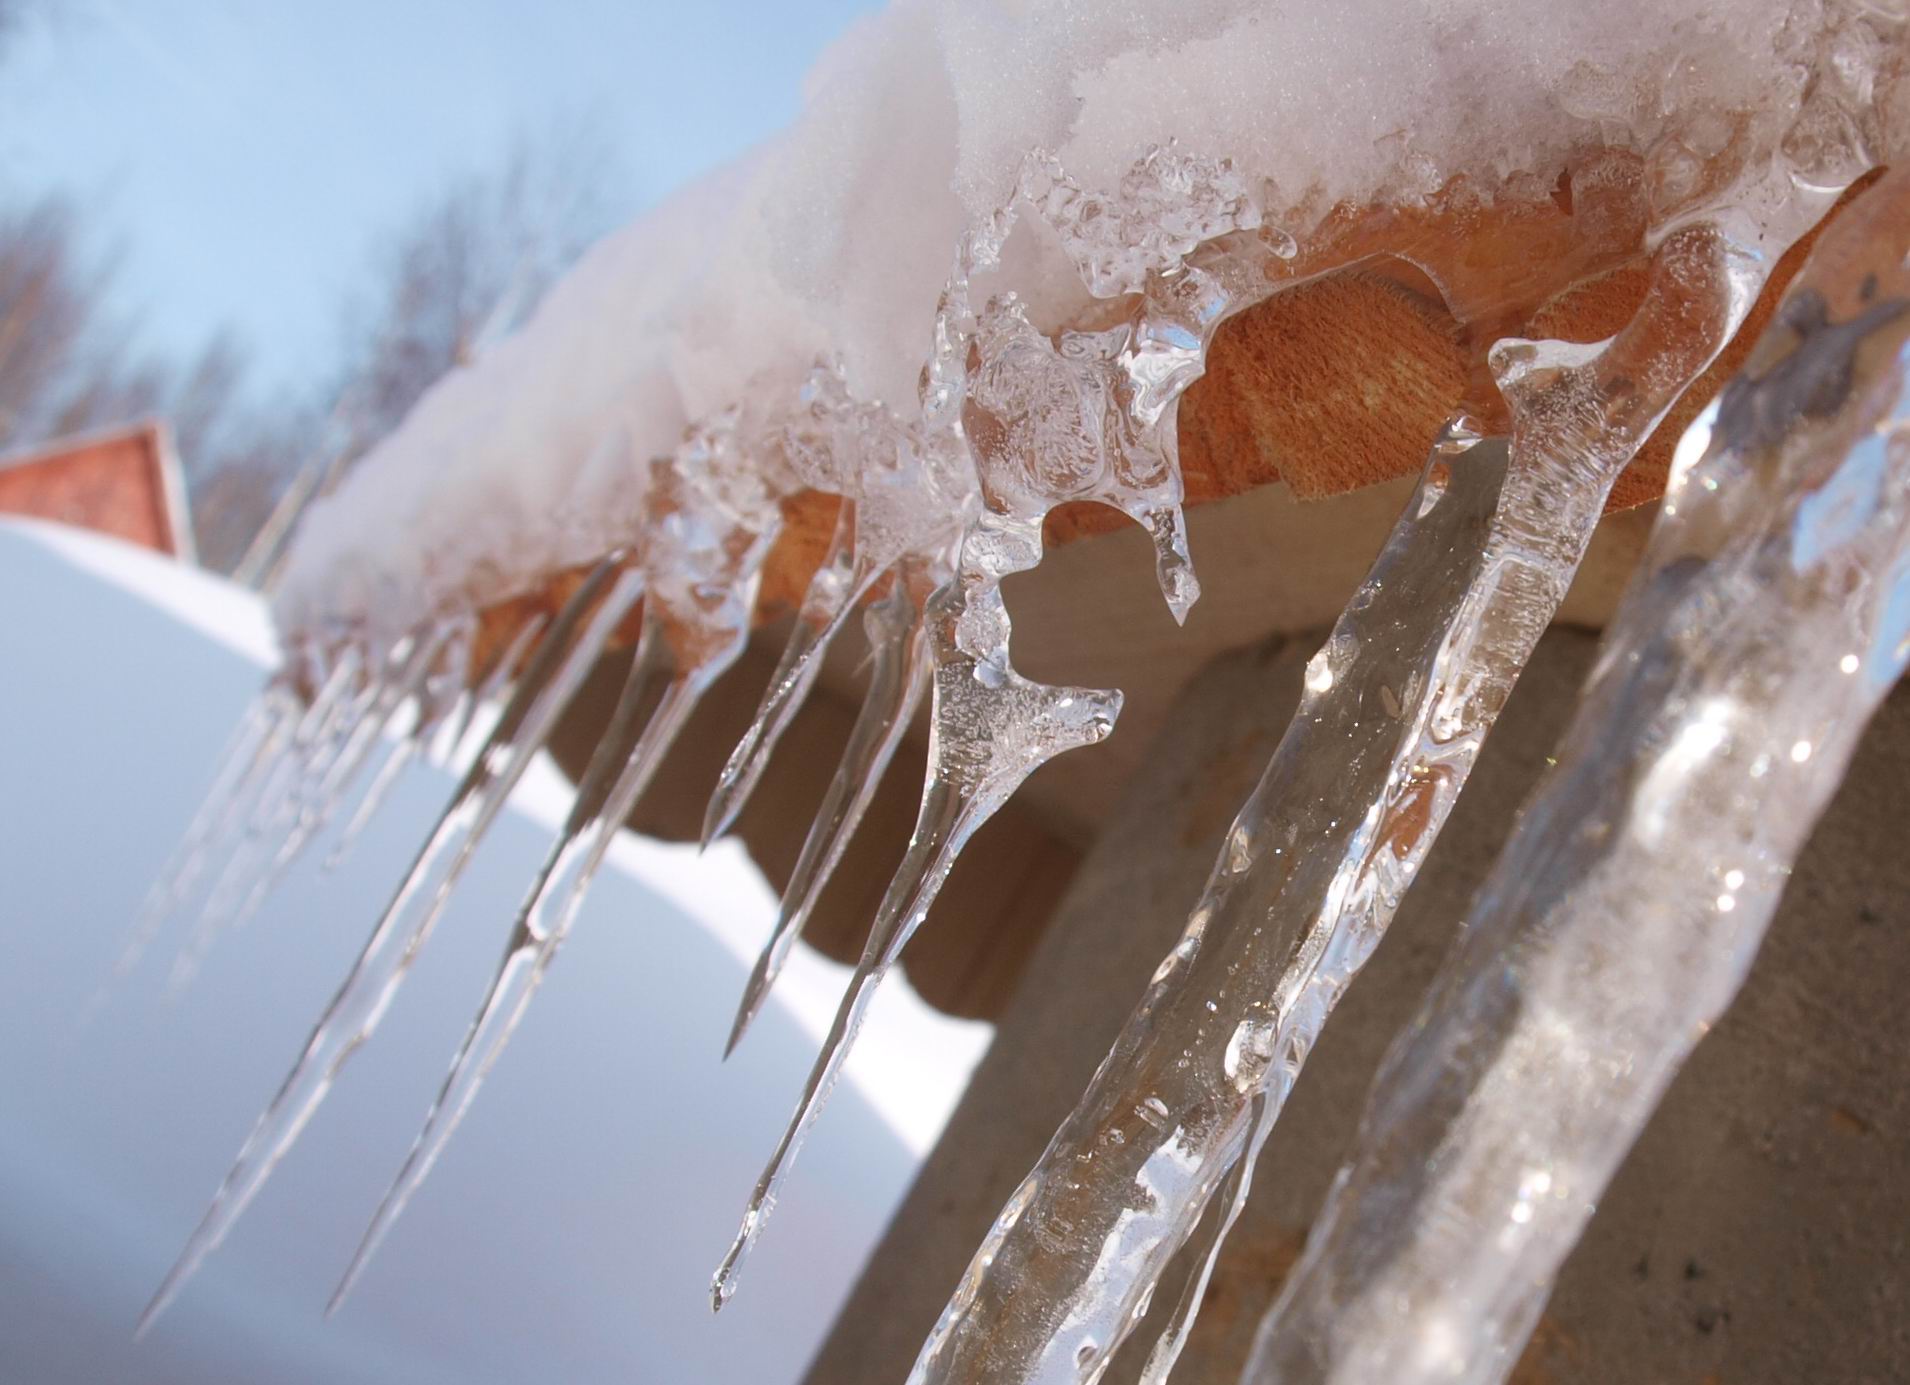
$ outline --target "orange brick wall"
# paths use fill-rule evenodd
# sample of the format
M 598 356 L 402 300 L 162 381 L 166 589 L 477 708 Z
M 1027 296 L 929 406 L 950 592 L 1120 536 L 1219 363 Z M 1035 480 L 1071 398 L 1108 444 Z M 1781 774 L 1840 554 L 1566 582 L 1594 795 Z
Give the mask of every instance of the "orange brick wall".
M 160 439 L 156 427 L 146 428 L 78 442 L 73 446 L 45 452 L 0 468 L 0 511 L 58 521 L 102 532 L 172 556 L 180 551 L 167 506 Z

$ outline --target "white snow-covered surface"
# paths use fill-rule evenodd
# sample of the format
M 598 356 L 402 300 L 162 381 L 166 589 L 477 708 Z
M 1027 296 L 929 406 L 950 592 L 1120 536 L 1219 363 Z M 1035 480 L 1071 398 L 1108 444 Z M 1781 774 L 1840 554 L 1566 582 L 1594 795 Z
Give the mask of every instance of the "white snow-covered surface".
M 1462 171 L 1486 194 L 1523 174 L 1541 181 L 1524 194 L 1546 196 L 1566 151 L 1589 140 L 1644 149 L 1676 121 L 1753 112 L 1767 148 L 1797 105 L 1803 72 L 1780 40 L 1791 0 L 1546 5 L 1524 0 L 1344 0 L 1286 6 L 1255 0 L 983 0 L 900 0 L 845 33 L 811 73 L 804 113 L 791 128 L 605 239 L 559 284 L 519 335 L 443 381 L 333 496 L 313 507 L 294 546 L 276 614 L 282 628 L 310 633 L 337 622 L 396 634 L 435 612 L 487 604 L 602 550 L 599 527 L 576 519 L 629 513 L 638 468 L 590 466 L 606 437 L 627 438 L 632 460 L 669 453 L 686 425 L 734 405 L 772 411 L 789 399 L 819 356 L 839 357 L 851 395 L 908 414 L 961 237 L 1012 201 L 1025 157 L 1044 149 L 1085 189 L 1119 201 L 1123 174 L 1151 148 L 1173 141 L 1194 157 L 1232 160 L 1271 221 L 1343 199 L 1413 200 Z M 1032 229 L 1012 243 L 1001 276 L 1047 321 L 1085 293 L 1053 237 Z
M 129 544 L 104 541 L 94 533 L 65 525 L 9 518 L 0 521 L 10 536 L 34 542 L 56 554 L 69 565 L 107 585 L 137 592 L 144 601 L 193 633 L 223 647 L 262 668 L 277 664 L 279 656 L 268 613 L 257 599 L 223 579 L 200 568 L 159 558 L 148 550 Z
M 320 1318 L 328 1292 L 408 1144 L 494 964 L 509 910 L 542 853 L 564 792 L 553 768 L 539 767 L 494 829 L 399 1003 L 246 1220 L 150 1336 L 135 1344 L 131 1327 L 451 786 L 442 770 L 412 770 L 343 870 L 321 876 L 322 842 L 246 931 L 223 941 L 183 1000 L 164 1000 L 165 948 L 80 1021 L 271 652 L 261 608 L 248 593 L 121 545 L 41 524 L 0 522 L 0 632 L 9 677 L 0 686 L 8 765 L 0 807 L 0 869 L 7 881 L 7 963 L 0 970 L 0 1376 L 41 1385 L 80 1383 L 654 1381 L 765 1385 L 797 1380 L 986 1042 L 986 1027 L 945 1020 L 890 986 L 831 1115 L 805 1152 L 793 1198 L 741 1297 L 719 1321 L 707 1311 L 707 1277 L 810 1061 L 845 970 L 804 954 L 734 1059 L 718 1061 L 733 1006 L 774 904 L 760 876 L 731 848 L 708 853 L 623 838 L 524 1027 L 430 1181 L 348 1307 L 330 1324 Z

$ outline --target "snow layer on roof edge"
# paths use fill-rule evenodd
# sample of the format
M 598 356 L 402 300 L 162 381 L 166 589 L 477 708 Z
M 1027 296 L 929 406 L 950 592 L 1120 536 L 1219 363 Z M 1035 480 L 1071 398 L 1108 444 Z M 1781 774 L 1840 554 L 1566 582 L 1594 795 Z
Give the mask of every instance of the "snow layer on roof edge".
M 405 423 L 305 517 L 274 609 L 281 628 L 311 632 L 342 626 L 392 635 L 434 612 L 489 604 L 603 552 L 633 509 L 640 459 L 672 450 L 686 424 L 738 403 L 791 398 L 819 356 L 837 357 L 856 396 L 910 411 L 938 299 L 963 232 L 1010 200 L 1026 154 L 1045 148 L 1085 187 L 1113 189 L 1136 157 L 1173 139 L 1194 154 L 1232 158 L 1269 208 L 1419 197 L 1461 170 L 1488 187 L 1557 167 L 1567 150 L 1590 139 L 1641 148 L 1689 109 L 1752 111 L 1781 122 L 1797 107 L 1803 72 L 1786 58 L 1785 24 L 1819 25 L 1816 4 L 1719 0 L 1684 10 L 1632 1 L 1587 9 L 1478 0 L 1409 5 L 1383 0 L 1278 7 L 1259 0 L 998 3 L 904 0 L 846 32 L 812 72 L 800 120 L 748 156 L 689 187 L 599 244 L 551 293 L 520 332 L 430 390 Z M 1056 255 L 1010 257 L 1010 276 L 1038 319 L 1083 293 Z

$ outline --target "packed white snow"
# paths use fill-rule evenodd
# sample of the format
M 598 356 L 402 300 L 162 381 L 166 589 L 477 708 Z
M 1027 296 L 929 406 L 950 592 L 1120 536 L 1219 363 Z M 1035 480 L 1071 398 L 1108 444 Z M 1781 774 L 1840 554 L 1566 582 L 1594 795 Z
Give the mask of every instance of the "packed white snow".
M 369 628 L 376 646 L 433 614 L 480 607 L 598 555 L 632 528 L 640 459 L 670 453 L 686 425 L 732 406 L 772 410 L 793 397 L 818 359 L 838 359 L 852 396 L 912 415 L 938 304 L 962 237 L 1011 202 L 1025 158 L 1040 150 L 1116 209 L 1124 169 L 1170 141 L 1194 157 L 1231 160 L 1274 225 L 1344 201 L 1410 201 L 1463 172 L 1487 194 L 1506 186 L 1543 196 L 1568 149 L 1591 140 L 1644 150 L 1667 123 L 1695 112 L 1794 111 L 1803 81 L 1784 0 L 1574 7 L 1477 0 L 1403 6 L 1391 0 L 1276 6 L 1257 0 L 1017 4 L 903 0 L 850 30 L 816 67 L 798 123 L 740 161 L 686 189 L 594 248 L 515 337 L 449 377 L 305 519 L 275 609 L 281 628 L 306 634 Z M 1001 270 L 1039 323 L 1060 321 L 1086 292 L 1051 233 L 1012 240 Z M 1112 211 L 1075 232 L 1118 234 Z

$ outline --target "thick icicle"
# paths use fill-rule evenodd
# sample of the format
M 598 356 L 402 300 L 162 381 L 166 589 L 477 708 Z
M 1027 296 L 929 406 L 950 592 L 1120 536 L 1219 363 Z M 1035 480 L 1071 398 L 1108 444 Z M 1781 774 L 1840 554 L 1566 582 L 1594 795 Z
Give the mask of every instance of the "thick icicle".
M 1263 1324 L 1247 1379 L 1257 1382 L 1500 1381 L 1511 1370 L 1560 1264 L 1677 1067 L 1737 992 L 1801 844 L 1836 785 L 1866 720 L 1910 656 L 1910 412 L 1903 394 L 1910 323 L 1910 180 L 1899 173 L 1871 191 L 1829 231 L 1744 371 L 1686 434 L 1657 527 L 1555 762 L 1470 910 L 1464 938 L 1380 1069 L 1355 1149 L 1280 1300 Z
M 1165 960 L 1087 1092 L 978 1251 L 915 1366 L 913 1382 L 1094 1380 L 1138 1323 L 1161 1275 L 1230 1174 L 1233 1204 L 1245 1193 L 1247 1171 L 1331 1007 L 1375 946 L 1443 822 L 1514 680 L 1564 594 L 1615 479 L 1662 415 L 1732 335 L 1767 266 L 1707 224 L 1671 236 L 1654 256 L 1652 284 L 1634 322 L 1607 344 L 1501 342 L 1492 358 L 1515 419 L 1512 441 L 1479 442 L 1460 424 L 1434 446 L 1421 482 L 1371 572 L 1308 670 L 1302 702 L 1262 781 L 1237 818 L 1180 943 Z M 1190 1288 L 1149 1365 L 1149 1379 L 1165 1380 L 1198 1306 Z M 1235 1209 L 1228 1207 L 1194 1276 L 1204 1282 Z
M 930 666 L 921 609 L 925 594 L 919 564 L 905 564 L 888 596 L 868 609 L 864 621 L 872 654 L 868 688 L 839 765 L 809 831 L 781 899 L 776 923 L 749 976 L 725 1049 L 725 1058 L 733 1051 L 771 990 L 788 956 L 861 821 L 929 683 Z
M 641 595 L 642 579 L 619 552 L 603 560 L 580 584 L 544 638 L 486 744 L 470 768 L 278 1092 L 252 1132 L 199 1226 L 142 1316 L 139 1330 L 148 1327 L 224 1236 L 300 1133 L 350 1056 L 373 1032 L 442 910 L 466 863 L 609 637 Z

